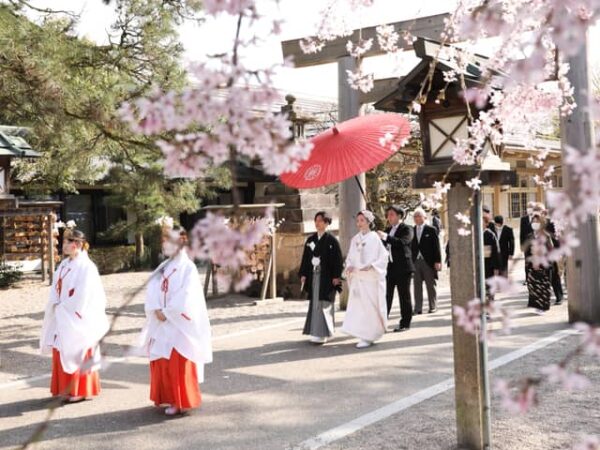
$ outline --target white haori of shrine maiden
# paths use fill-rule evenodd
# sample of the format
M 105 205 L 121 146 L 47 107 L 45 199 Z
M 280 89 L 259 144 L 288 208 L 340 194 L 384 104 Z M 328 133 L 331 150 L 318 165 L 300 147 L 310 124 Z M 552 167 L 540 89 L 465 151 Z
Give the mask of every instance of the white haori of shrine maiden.
M 388 253 L 377 233 L 371 231 L 366 233 L 359 233 L 352 238 L 346 261 L 346 269 L 353 268 L 348 274 L 349 296 L 347 310 L 342 328 L 343 332 L 365 341 L 373 342 L 381 338 L 386 331 L 387 325 L 386 282 L 386 276 L 388 260 Z
M 140 336 L 140 343 L 151 361 L 164 358 L 169 360 L 173 349 L 197 365 L 198 381 L 203 383 L 204 365 L 212 362 L 211 329 L 204 295 L 197 268 L 183 248 L 176 256 L 165 261 L 154 271 L 148 284 L 145 306 L 147 319 Z M 154 315 L 154 310 L 161 310 L 168 320 L 162 322 Z
M 59 265 L 54 275 L 48 303 L 45 312 L 40 341 L 40 349 L 43 354 L 52 353 L 53 347 L 59 351 L 62 368 L 65 373 L 71 374 L 79 370 L 89 349 L 93 349 L 92 367 L 85 367 L 86 370 L 96 370 L 100 364 L 100 354 L 98 342 L 109 331 L 109 322 L 105 312 L 106 302 L 105 294 L 96 265 L 89 258 L 87 252 L 81 251 L 77 257 L 64 259 Z

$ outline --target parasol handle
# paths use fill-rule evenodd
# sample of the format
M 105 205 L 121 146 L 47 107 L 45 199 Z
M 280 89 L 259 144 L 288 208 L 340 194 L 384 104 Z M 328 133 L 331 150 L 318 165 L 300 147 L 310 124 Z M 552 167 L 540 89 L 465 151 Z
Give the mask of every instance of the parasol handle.
M 365 203 L 368 203 L 368 199 L 367 198 L 366 193 L 358 177 L 358 176 L 355 175 L 354 178 L 355 179 L 357 183 L 359 188 L 362 195 L 365 200 Z

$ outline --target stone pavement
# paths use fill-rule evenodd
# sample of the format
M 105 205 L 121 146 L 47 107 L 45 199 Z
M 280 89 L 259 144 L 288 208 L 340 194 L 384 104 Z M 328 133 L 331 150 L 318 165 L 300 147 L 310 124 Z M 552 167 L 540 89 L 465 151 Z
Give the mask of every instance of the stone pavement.
M 447 286 L 442 286 L 438 313 L 417 316 L 410 333 L 388 333 L 374 347 L 360 351 L 354 348 L 355 340 L 340 334 L 324 347 L 311 346 L 301 334 L 307 302 L 292 301 L 255 307 L 243 296 L 209 301 L 209 313 L 214 329 L 214 363 L 206 367 L 206 381 L 202 386 L 203 408 L 182 418 L 168 419 L 148 401 L 148 363 L 142 358 L 117 359 L 102 373 L 103 393 L 96 399 L 58 409 L 37 448 L 124 449 L 168 448 L 201 449 L 281 449 L 306 447 L 320 435 L 392 403 L 402 401 L 452 377 L 452 357 L 449 294 Z M 37 341 L 48 288 L 33 284 L 0 293 L 0 449 L 22 444 L 44 418 L 48 397 L 49 358 L 37 355 Z M 583 433 L 599 433 L 600 376 L 597 364 L 587 359 L 582 366 L 594 381 L 594 389 L 572 394 L 551 392 L 531 419 L 515 420 L 501 412 L 494 401 L 494 428 L 495 448 L 510 449 L 568 448 Z M 389 448 L 423 449 L 454 448 L 453 390 L 449 389 L 398 413 L 393 414 L 321 448 L 360 449 Z M 525 288 L 517 294 L 500 300 L 516 312 L 515 329 L 511 335 L 498 337 L 490 348 L 491 361 L 566 328 L 566 305 L 555 307 L 543 318 L 526 311 Z M 112 359 L 124 356 L 124 345 L 133 343 L 143 322 L 143 297 L 139 294 L 120 319 L 103 350 Z M 534 373 L 536 366 L 552 362 L 576 343 L 577 336 L 568 337 L 497 369 L 503 377 Z M 129 291 L 142 284 L 147 274 L 134 273 L 103 276 L 112 314 Z M 398 310 L 393 310 L 391 327 L 397 322 Z M 339 326 L 344 317 L 342 312 L 336 316 Z M 577 408 L 585 408 L 586 415 L 577 413 Z

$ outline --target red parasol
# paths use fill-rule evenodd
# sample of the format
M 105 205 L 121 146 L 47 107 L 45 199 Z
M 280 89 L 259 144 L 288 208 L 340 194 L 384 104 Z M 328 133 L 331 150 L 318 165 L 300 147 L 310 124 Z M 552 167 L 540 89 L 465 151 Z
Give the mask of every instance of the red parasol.
M 367 171 L 380 164 L 395 153 L 400 142 L 404 142 L 410 136 L 410 125 L 406 118 L 398 114 L 390 113 L 386 114 L 376 114 L 358 117 L 338 124 L 332 128 L 315 136 L 311 141 L 314 147 L 309 158 L 301 164 L 297 172 L 289 172 L 282 174 L 280 178 L 283 183 L 293 188 L 315 188 L 332 184 L 342 181 Z

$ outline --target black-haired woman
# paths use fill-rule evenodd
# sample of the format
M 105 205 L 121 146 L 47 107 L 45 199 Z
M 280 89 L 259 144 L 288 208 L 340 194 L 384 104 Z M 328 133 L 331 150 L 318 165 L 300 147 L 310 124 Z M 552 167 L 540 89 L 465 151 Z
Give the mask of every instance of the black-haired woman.
M 541 315 L 550 309 L 550 299 L 552 286 L 551 281 L 552 274 L 551 267 L 545 267 L 534 260 L 534 242 L 541 246 L 545 246 L 547 252 L 553 249 L 551 237 L 545 230 L 545 221 L 542 215 L 538 213 L 534 213 L 531 222 L 532 231 L 528 236 L 525 253 L 526 260 L 527 280 L 527 286 L 529 294 L 528 307 L 535 308 L 535 312 Z
M 196 266 L 186 252 L 187 236 L 185 230 L 164 225 L 162 247 L 164 255 L 168 257 L 153 273 L 147 285 L 145 308 L 147 319 L 139 340 L 150 360 L 150 398 L 156 406 L 166 405 L 165 414 L 172 416 L 200 406 L 202 399 L 199 384 L 204 381 L 204 365 L 212 362 L 211 329 L 204 295 Z
M 55 396 L 61 396 L 71 402 L 76 402 L 100 394 L 100 381 L 98 371 L 100 364 L 100 351 L 98 343 L 110 327 L 105 312 L 106 298 L 96 265 L 89 258 L 87 252 L 88 245 L 85 236 L 81 231 L 68 229 L 64 234 L 63 245 L 63 253 L 66 257 L 60 264 L 55 272 L 49 300 L 46 308 L 40 342 L 41 353 L 52 353 L 51 393 Z
M 316 344 L 323 344 L 334 335 L 335 327 L 334 315 L 336 291 L 341 290 L 341 275 L 343 266 L 341 249 L 337 239 L 331 234 L 326 231 L 332 220 L 330 216 L 324 211 L 318 211 L 315 216 L 314 220 L 316 232 L 307 239 L 304 249 L 299 273 L 303 290 L 308 293 L 310 302 L 303 333 L 310 336 L 310 341 Z

